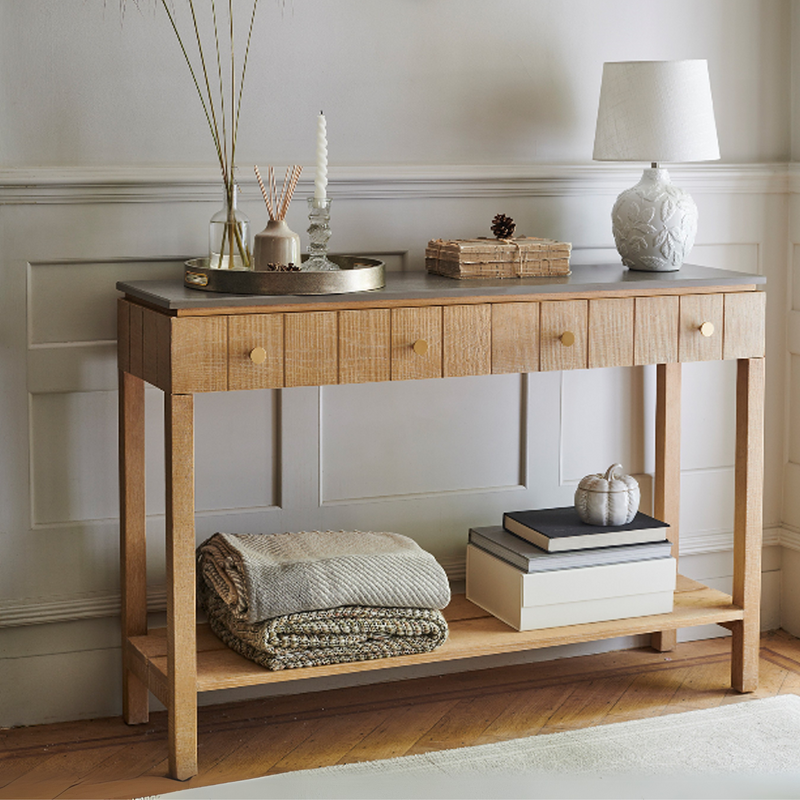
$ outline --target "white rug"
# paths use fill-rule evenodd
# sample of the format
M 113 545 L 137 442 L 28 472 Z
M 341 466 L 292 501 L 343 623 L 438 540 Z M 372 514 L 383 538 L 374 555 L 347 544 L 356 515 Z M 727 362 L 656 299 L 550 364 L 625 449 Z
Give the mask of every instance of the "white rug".
M 447 751 L 284 774 L 210 787 L 182 790 L 162 796 L 170 800 L 182 798 L 462 798 L 570 797 L 625 798 L 800 798 L 800 696 L 786 695 L 768 699 L 747 701 L 714 708 Z

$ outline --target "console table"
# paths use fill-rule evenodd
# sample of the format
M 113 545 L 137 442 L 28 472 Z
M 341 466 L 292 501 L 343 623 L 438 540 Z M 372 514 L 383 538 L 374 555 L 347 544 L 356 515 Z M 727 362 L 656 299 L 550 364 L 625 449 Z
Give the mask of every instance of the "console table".
M 169 773 L 184 780 L 197 773 L 197 693 L 201 692 L 474 657 L 651 632 L 653 646 L 664 651 L 674 646 L 677 628 L 716 623 L 732 630 L 731 684 L 740 693 L 755 690 L 758 679 L 765 315 L 763 277 L 686 265 L 676 273 L 631 272 L 620 265 L 576 266 L 568 277 L 462 281 L 421 273 L 388 275 L 385 289 L 335 296 L 249 296 L 208 294 L 184 287 L 179 281 L 121 282 L 118 316 L 123 712 L 128 724 L 147 721 L 149 690 L 168 708 Z M 655 515 L 670 524 L 674 556 L 678 553 L 681 363 L 724 359 L 737 360 L 734 567 L 732 596 L 679 577 L 673 613 L 518 633 L 457 595 L 445 613 L 450 626 L 450 639 L 435 652 L 373 661 L 271 672 L 238 656 L 195 620 L 194 393 L 205 392 L 657 364 Z M 165 392 L 167 628 L 147 630 L 144 456 L 144 382 Z

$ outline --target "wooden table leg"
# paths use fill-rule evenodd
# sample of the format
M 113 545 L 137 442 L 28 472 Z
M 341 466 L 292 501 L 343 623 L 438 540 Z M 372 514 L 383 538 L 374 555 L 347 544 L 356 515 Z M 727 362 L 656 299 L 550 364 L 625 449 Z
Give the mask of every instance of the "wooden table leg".
M 197 679 L 196 656 L 195 566 L 194 483 L 194 396 L 165 394 L 165 403 L 167 624 L 167 646 L 169 769 L 170 777 L 185 781 L 197 773 Z
M 120 369 L 119 374 L 119 471 L 120 493 L 120 565 L 121 621 L 123 671 L 123 718 L 127 724 L 147 723 L 149 714 L 149 688 L 129 670 L 127 662 L 127 643 L 129 637 L 147 634 L 146 531 L 144 472 L 145 461 L 144 440 L 145 421 L 144 400 L 144 381 Z
M 681 363 L 657 364 L 655 444 L 654 516 L 670 525 L 669 538 L 672 543 L 672 556 L 678 560 L 679 542 L 680 482 L 681 408 Z M 651 646 L 658 651 L 673 650 L 676 644 L 677 630 L 653 632 Z
M 757 690 L 760 635 L 760 616 L 763 478 L 763 416 L 765 365 L 763 357 L 738 360 L 737 381 L 734 545 L 733 603 L 744 608 L 744 619 L 732 624 L 732 687 L 741 693 Z

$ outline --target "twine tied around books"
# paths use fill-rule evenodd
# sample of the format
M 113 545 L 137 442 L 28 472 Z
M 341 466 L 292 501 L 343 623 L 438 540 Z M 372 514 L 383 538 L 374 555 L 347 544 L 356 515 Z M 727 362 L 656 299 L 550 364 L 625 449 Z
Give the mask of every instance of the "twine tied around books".
M 523 252 L 522 248 L 520 244 L 517 240 L 512 238 L 512 239 L 505 240 L 516 247 L 517 257 L 517 262 L 516 277 L 522 277 L 523 273 Z

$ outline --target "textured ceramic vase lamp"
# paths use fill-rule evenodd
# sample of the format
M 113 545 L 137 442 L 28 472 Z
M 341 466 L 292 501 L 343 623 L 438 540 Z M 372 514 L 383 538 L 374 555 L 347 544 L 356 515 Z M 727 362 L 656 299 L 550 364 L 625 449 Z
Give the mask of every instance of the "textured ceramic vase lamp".
M 671 183 L 667 170 L 659 165 L 664 162 L 691 162 L 719 159 L 719 151 L 707 63 L 703 60 L 610 62 L 604 64 L 593 156 L 594 160 L 651 162 L 639 183 L 619 196 L 612 210 L 613 235 L 624 264 L 632 269 L 651 271 L 677 271 L 693 246 L 697 227 L 697 208 L 689 194 Z

